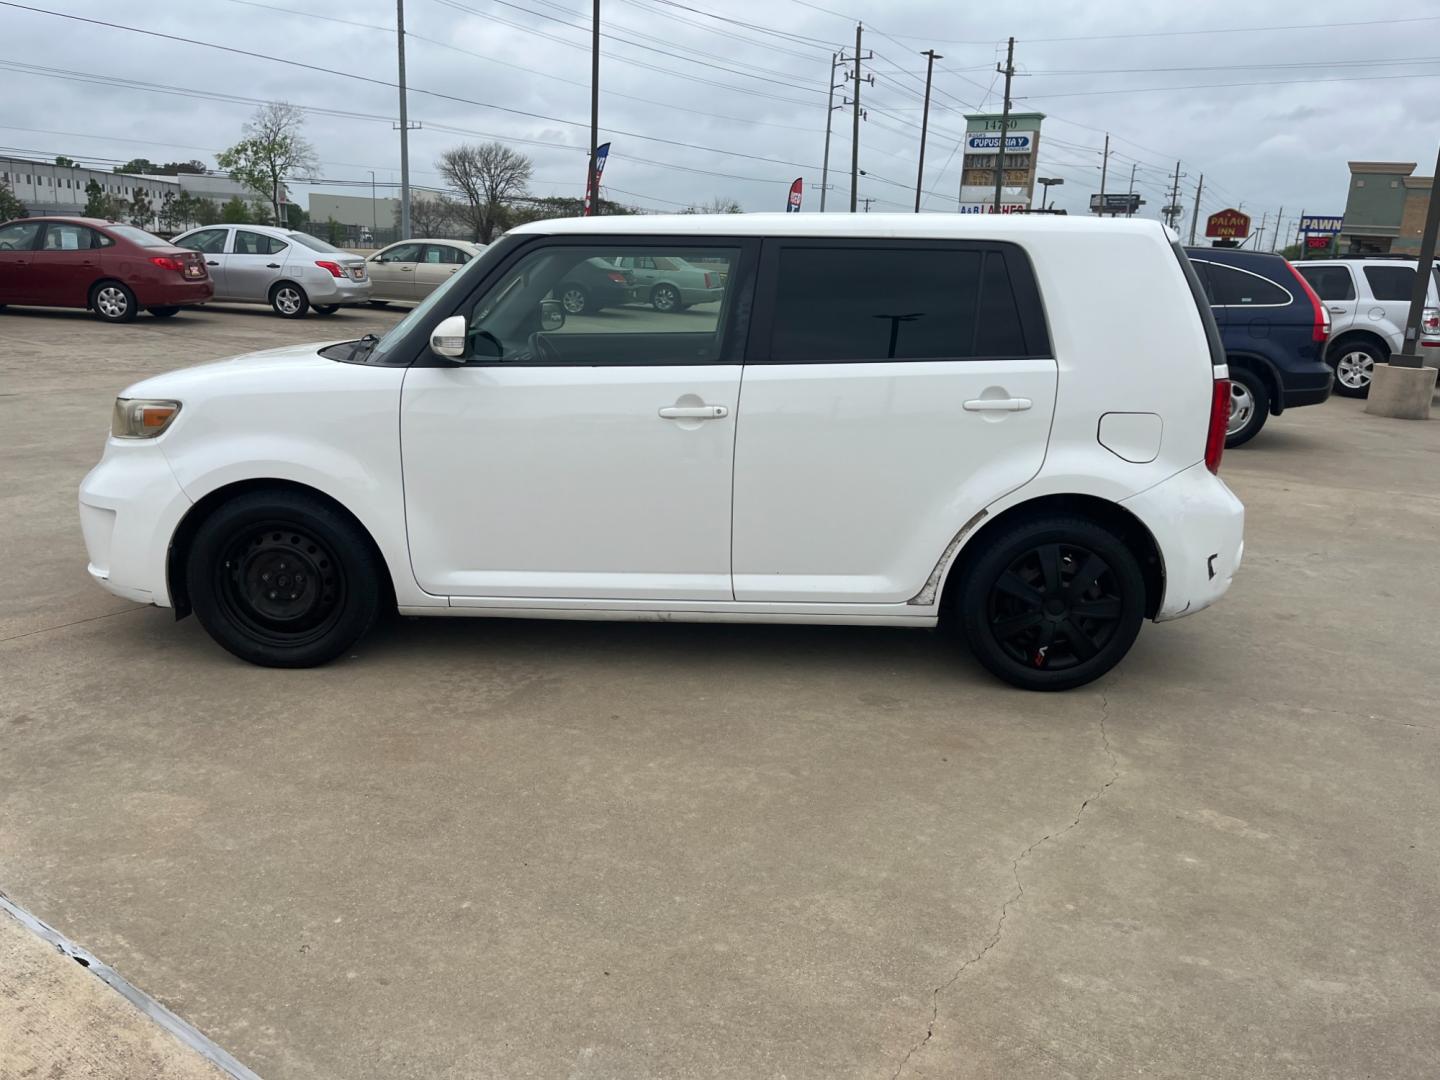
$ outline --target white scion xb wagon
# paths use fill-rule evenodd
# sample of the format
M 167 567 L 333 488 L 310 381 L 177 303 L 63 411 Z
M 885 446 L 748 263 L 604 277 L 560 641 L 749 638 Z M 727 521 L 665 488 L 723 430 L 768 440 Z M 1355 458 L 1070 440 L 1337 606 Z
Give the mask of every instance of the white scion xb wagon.
M 1156 222 L 1009 216 L 728 215 L 557 220 L 518 227 L 444 284 L 381 339 L 270 350 L 146 379 L 120 395 L 103 459 L 81 485 L 80 512 L 93 577 L 117 595 L 196 614 L 213 638 L 237 656 L 267 666 L 315 666 L 350 648 L 387 606 L 409 615 L 807 622 L 926 628 L 952 617 L 982 665 L 1020 687 L 1062 690 L 1101 676 L 1127 653 L 1144 619 L 1170 620 L 1206 607 L 1224 593 L 1241 559 L 1243 508 L 1217 475 L 1229 404 L 1223 353 L 1204 297 L 1184 254 Z M 660 257 L 685 260 L 721 286 L 719 302 L 683 310 L 621 305 L 566 318 L 554 288 L 587 268 Z

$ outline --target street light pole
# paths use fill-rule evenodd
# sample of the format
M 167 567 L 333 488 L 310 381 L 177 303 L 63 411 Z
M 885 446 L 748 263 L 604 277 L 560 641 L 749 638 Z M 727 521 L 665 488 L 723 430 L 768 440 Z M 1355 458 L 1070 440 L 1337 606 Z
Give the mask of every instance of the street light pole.
M 598 186 L 596 175 L 598 148 L 599 75 L 600 55 L 600 0 L 593 0 L 592 20 L 591 97 L 589 171 L 587 176 L 586 195 L 588 213 L 598 216 L 599 208 Z
M 1420 247 L 1408 318 L 1401 352 L 1391 357 L 1390 364 L 1396 367 L 1420 368 L 1423 362 L 1418 353 L 1421 324 L 1424 310 L 1427 305 L 1428 288 L 1433 276 L 1431 269 L 1434 265 L 1437 252 L 1437 242 L 1440 238 L 1440 156 L 1437 156 L 1437 163 L 1433 178 Z
M 396 25 L 398 57 L 399 111 L 401 154 L 401 204 L 400 239 L 408 239 L 410 235 L 410 198 L 408 152 L 408 117 L 406 83 L 405 55 L 404 0 L 397 0 L 397 10 Z
M 927 58 L 927 68 L 921 131 L 915 200 L 915 213 L 920 213 L 922 194 L 925 150 L 928 131 L 928 116 L 930 104 L 934 61 L 944 58 L 932 49 L 923 53 Z
M 378 229 L 378 215 L 376 195 L 376 179 L 374 170 L 366 170 L 370 173 L 372 184 L 372 241 L 374 240 L 374 236 Z

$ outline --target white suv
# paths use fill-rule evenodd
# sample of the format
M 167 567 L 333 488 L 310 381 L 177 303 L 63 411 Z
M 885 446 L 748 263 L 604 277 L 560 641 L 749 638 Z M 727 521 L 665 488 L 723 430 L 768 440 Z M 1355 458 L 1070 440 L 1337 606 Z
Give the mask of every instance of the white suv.
M 324 663 L 352 646 L 386 606 L 408 615 L 828 623 L 923 628 L 952 617 L 985 667 L 1020 687 L 1061 690 L 1101 676 L 1127 653 L 1144 619 L 1166 620 L 1201 610 L 1224 594 L 1242 557 L 1243 507 L 1217 475 L 1230 401 L 1222 348 L 1200 285 L 1184 254 L 1156 222 L 1008 216 L 727 215 L 545 221 L 517 228 L 449 280 L 381 339 L 275 350 L 153 377 L 123 391 L 103 459 L 82 483 L 79 506 L 93 577 L 119 596 L 194 613 L 219 644 L 255 664 L 295 667 Z M 626 308 L 568 318 L 550 293 L 575 266 L 594 257 L 681 259 L 724 283 L 719 302 L 681 311 Z
M 1416 260 L 1371 257 L 1301 261 L 1294 267 L 1313 288 L 1330 313 L 1332 328 L 1325 359 L 1336 372 L 1335 391 L 1345 396 L 1368 397 L 1374 364 L 1387 362 L 1392 353 L 1401 351 L 1415 282 Z M 1440 366 L 1440 267 L 1433 268 L 1422 325 L 1419 351 L 1428 366 Z

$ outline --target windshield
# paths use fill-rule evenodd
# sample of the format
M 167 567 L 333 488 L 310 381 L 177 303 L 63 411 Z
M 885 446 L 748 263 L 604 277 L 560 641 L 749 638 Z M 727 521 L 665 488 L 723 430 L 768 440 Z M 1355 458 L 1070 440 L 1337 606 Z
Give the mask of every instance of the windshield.
M 171 243 L 136 227 L 120 224 L 106 224 L 105 230 L 119 238 L 125 239 L 140 246 L 151 247 L 172 247 Z
M 300 232 L 291 232 L 287 234 L 288 238 L 301 245 L 320 252 L 335 253 L 344 253 L 345 250 L 313 236 Z
M 464 272 L 452 274 L 427 297 L 411 310 L 409 314 L 389 330 L 374 347 L 371 356 L 371 361 L 383 363 L 387 353 L 398 342 L 403 339 L 407 332 L 418 323 L 423 322 L 431 311 L 439 304 L 443 302 L 448 292 L 453 291 L 457 284 L 468 276 Z

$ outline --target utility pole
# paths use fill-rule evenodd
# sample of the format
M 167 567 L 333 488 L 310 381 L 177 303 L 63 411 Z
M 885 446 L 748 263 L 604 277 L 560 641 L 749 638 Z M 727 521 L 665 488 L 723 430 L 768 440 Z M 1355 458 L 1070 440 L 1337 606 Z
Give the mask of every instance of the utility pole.
M 915 213 L 920 213 L 922 194 L 924 162 L 928 125 L 928 121 L 934 61 L 944 57 L 931 49 L 922 53 L 927 59 L 927 67 L 919 155 L 915 201 Z
M 1296 220 L 1295 235 L 1295 244 L 1299 249 L 1297 257 L 1297 261 L 1303 261 L 1306 254 L 1306 248 L 1302 246 L 1301 231 L 1305 214 L 1305 210 L 1302 206 L 1302 210 Z
M 878 201 L 873 197 L 863 197 L 860 201 L 864 203 L 864 212 L 866 213 L 870 212 L 870 206 L 874 201 Z
M 1280 208 L 1276 226 L 1272 236 L 1270 251 L 1273 252 L 1277 249 L 1277 243 L 1281 237 L 1283 232 L 1284 210 L 1283 205 Z
M 857 23 L 853 74 L 853 119 L 852 142 L 852 160 L 850 194 L 850 212 L 855 212 L 857 208 L 858 184 L 859 168 L 858 164 L 860 137 L 861 105 L 861 82 L 862 42 L 863 24 Z
M 1129 184 L 1127 191 L 1127 196 L 1133 196 L 1134 192 L 1134 186 L 1136 171 L 1138 163 L 1132 165 Z M 1127 206 L 1127 218 L 1134 216 L 1134 209 L 1131 207 Z
M 398 54 L 399 112 L 401 170 L 400 239 L 409 239 L 411 234 L 409 170 L 408 159 L 408 132 L 409 128 L 407 102 L 405 56 L 404 0 L 397 0 L 396 26 Z
M 833 116 L 836 107 L 833 101 L 836 84 L 834 83 L 835 69 L 844 62 L 838 53 L 832 53 L 832 64 L 828 79 L 830 87 L 827 105 L 827 116 L 822 173 L 820 204 L 820 212 L 825 212 L 828 187 L 828 168 Z
M 1264 236 L 1268 219 L 1268 210 L 1262 213 L 1262 222 L 1256 238 L 1255 250 L 1260 251 L 1264 241 Z
M 1182 175 L 1180 171 L 1181 162 L 1177 160 L 1169 205 L 1163 208 L 1162 212 L 1166 220 L 1167 226 L 1178 232 L 1178 223 L 1182 208 L 1178 202 L 1179 184 Z
M 376 178 L 374 170 L 367 170 L 370 174 L 372 182 L 372 240 L 374 240 L 375 233 L 378 232 L 378 214 L 376 194 Z
M 1100 182 L 1100 189 L 1102 212 L 1103 214 L 1104 196 L 1106 192 L 1106 184 L 1108 172 L 1109 145 L 1110 139 L 1108 132 L 1106 132 L 1105 137 L 1102 161 L 1102 174 Z
M 592 20 L 591 97 L 589 171 L 587 176 L 586 199 L 590 215 L 599 215 L 598 185 L 596 181 L 596 173 L 598 146 L 599 80 L 600 52 L 600 0 L 593 0 Z
M 1194 245 L 1196 241 L 1196 235 L 1201 198 L 1203 191 L 1203 173 L 1200 173 L 1195 199 L 1194 207 L 1192 209 L 1192 217 L 1189 236 L 1189 244 Z
M 1001 212 L 1005 154 L 1008 134 L 1008 125 L 1011 102 L 1011 83 L 1014 73 L 1013 57 L 1015 40 L 1012 35 L 1008 40 L 1006 65 L 1002 68 L 997 64 L 996 71 L 1005 75 L 1004 93 L 1001 126 L 996 162 L 993 212 L 997 213 Z

